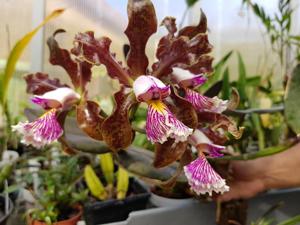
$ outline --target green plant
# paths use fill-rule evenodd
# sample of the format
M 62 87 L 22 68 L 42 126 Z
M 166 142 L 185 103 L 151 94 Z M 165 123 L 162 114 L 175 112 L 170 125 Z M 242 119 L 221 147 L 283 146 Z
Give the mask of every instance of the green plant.
M 128 188 L 129 184 L 129 176 L 127 171 L 120 166 L 119 166 L 118 170 L 115 175 L 114 168 L 114 164 L 111 152 L 110 153 L 102 154 L 97 157 L 99 157 L 101 172 L 100 174 L 104 177 L 103 182 L 105 179 L 105 186 L 94 170 L 91 165 L 86 165 L 84 171 L 84 175 L 85 181 L 92 195 L 96 198 L 100 200 L 105 200 L 113 198 L 120 199 L 118 200 L 124 199 L 127 195 Z
M 50 224 L 61 220 L 68 219 L 67 216 L 74 212 L 83 200 L 87 199 L 88 190 L 79 184 L 82 177 L 82 171 L 79 165 L 80 161 L 78 157 L 60 156 L 59 157 L 50 159 L 44 159 L 40 161 L 43 165 L 39 170 L 26 176 L 27 187 L 32 190 L 34 179 L 34 174 L 37 174 L 39 184 L 37 190 L 32 192 L 37 204 L 36 208 L 29 210 L 28 214 L 32 220 L 44 221 L 45 223 Z
M 35 28 L 20 39 L 15 45 L 11 51 L 8 57 L 6 65 L 3 73 L 0 73 L 0 107 L 2 107 L 3 118 L 7 119 L 5 122 L 6 126 L 3 130 L 3 137 L 0 137 L 0 158 L 2 157 L 2 153 L 6 148 L 7 142 L 10 137 L 10 131 L 12 123 L 12 119 L 10 113 L 9 107 L 7 101 L 7 95 L 10 83 L 15 73 L 16 64 L 21 56 L 23 52 L 37 32 L 48 22 L 62 14 L 64 10 L 62 9 L 54 10 L 50 15 L 46 17 L 44 21 Z
M 291 8 L 291 0 L 278 0 L 278 13 L 274 13 L 273 15 L 268 15 L 263 7 L 256 3 L 253 3 L 252 0 L 243 0 L 243 4 L 246 4 L 254 13 L 260 20 L 265 29 L 269 39 L 272 49 L 277 55 L 283 69 L 282 75 L 289 75 L 291 71 L 290 69 L 295 63 L 299 62 L 300 56 L 300 36 L 293 34 L 291 28 L 292 22 L 292 16 L 295 10 L 296 9 Z M 291 57 L 293 54 L 293 50 L 295 54 L 295 58 Z

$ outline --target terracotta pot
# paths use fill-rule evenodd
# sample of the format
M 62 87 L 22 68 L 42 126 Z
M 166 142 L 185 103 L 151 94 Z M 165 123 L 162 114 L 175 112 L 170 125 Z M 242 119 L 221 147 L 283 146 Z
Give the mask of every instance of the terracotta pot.
M 78 211 L 78 213 L 70 218 L 66 220 L 60 221 L 52 224 L 55 225 L 76 225 L 79 220 L 81 219 L 82 213 L 82 207 L 76 207 L 76 208 Z M 29 215 L 28 221 L 28 225 L 48 225 L 44 222 L 36 220 L 32 220 L 30 216 Z

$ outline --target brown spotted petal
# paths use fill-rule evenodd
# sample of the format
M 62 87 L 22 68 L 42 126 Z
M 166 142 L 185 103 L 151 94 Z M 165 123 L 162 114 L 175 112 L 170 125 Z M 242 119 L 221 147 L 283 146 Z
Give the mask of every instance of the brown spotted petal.
M 153 164 L 155 168 L 161 168 L 167 166 L 172 163 L 180 159 L 186 150 L 189 143 L 185 142 L 179 142 L 175 144 L 174 139 L 167 139 L 169 140 L 162 144 L 157 143 L 156 145 L 155 143 L 155 156 Z
M 136 100 L 134 95 L 130 93 L 129 94 L 125 94 L 123 89 L 115 94 L 115 101 L 116 105 L 113 114 L 106 118 L 102 125 L 102 131 L 103 139 L 110 148 L 115 152 L 128 147 L 132 142 L 134 138 L 134 132 L 132 129 L 129 117 L 129 111 L 134 104 L 136 104 Z
M 34 74 L 29 74 L 24 77 L 25 80 L 27 84 L 27 90 L 26 88 L 27 93 L 32 94 L 38 95 L 42 95 L 47 92 L 52 91 L 58 88 L 63 87 L 67 87 L 69 86 L 65 84 L 61 84 L 59 80 L 57 79 L 50 79 L 48 75 L 49 74 L 41 73 L 36 73 Z
M 84 101 L 78 105 L 77 108 L 77 122 L 80 128 L 88 135 L 93 138 L 97 140 L 103 140 L 101 127 L 103 122 L 105 118 L 101 117 L 100 114 L 101 109 L 97 103 L 93 101 Z
M 97 40 L 94 36 L 94 33 L 90 31 L 91 32 L 80 33 L 75 36 L 75 47 L 70 51 L 74 54 L 80 57 L 78 58 L 83 58 L 87 61 L 92 64 L 98 65 L 103 64 L 106 68 L 109 76 L 115 79 L 118 79 L 120 83 L 130 87 L 131 85 L 130 73 L 129 70 L 123 67 L 121 62 L 117 61 L 115 57 L 115 54 L 110 52 L 111 40 L 107 37 L 103 37 Z
M 174 37 L 175 33 L 177 32 L 176 19 L 173 17 L 165 17 L 161 23 L 160 25 L 163 26 L 165 26 L 168 31 L 170 36 Z
M 49 48 L 50 54 L 50 58 L 49 60 L 52 65 L 57 65 L 63 67 L 68 74 L 75 88 L 81 87 L 84 90 L 85 85 L 90 81 L 91 77 L 91 65 L 89 63 L 80 61 L 78 60 L 72 59 L 70 52 L 68 50 L 60 48 L 60 47 L 55 38 L 57 34 L 65 32 L 65 31 L 61 29 L 56 31 L 55 31 L 53 35 L 47 40 L 47 44 Z
M 154 7 L 150 0 L 129 0 L 127 9 L 128 13 L 129 22 L 127 27 L 125 31 L 130 43 L 130 51 L 127 57 L 127 64 L 131 70 L 134 77 L 137 77 L 138 75 L 145 74 L 148 66 L 148 59 L 145 53 L 145 48 L 148 40 L 151 35 L 156 32 L 157 28 L 157 21 Z
M 200 20 L 198 24 L 199 25 L 193 26 L 188 26 L 183 28 L 179 31 L 178 36 L 189 36 L 187 37 L 192 38 L 196 36 L 197 34 L 202 33 L 206 33 L 207 29 L 207 20 L 206 16 L 202 10 L 201 11 L 201 15 Z
M 243 133 L 244 129 L 244 127 L 237 127 L 237 126 L 234 120 L 229 117 L 225 115 L 211 112 L 198 112 L 198 119 L 199 123 L 203 128 L 205 124 L 209 124 L 210 129 L 214 132 L 218 131 L 219 127 L 225 131 L 230 133 L 234 138 L 239 139 L 240 139 Z
M 197 113 L 191 103 L 186 100 L 180 96 L 174 88 L 172 88 L 172 90 L 171 97 L 173 102 L 172 104 L 170 103 L 167 104 L 172 113 L 176 115 L 176 118 L 182 122 L 187 126 L 190 128 L 194 129 L 197 128 L 198 124 L 198 118 Z
M 212 63 L 213 59 L 214 58 L 208 55 L 202 55 L 197 59 L 193 62 L 193 63 L 189 65 L 183 64 L 178 64 L 177 66 L 183 69 L 189 70 L 191 73 L 198 74 L 208 74 L 212 72 L 213 72 Z
M 212 50 L 212 46 L 208 40 L 207 34 L 199 34 L 190 40 L 187 36 L 173 37 L 169 34 L 160 40 L 156 54 L 158 61 L 152 65 L 153 75 L 159 78 L 162 76 L 166 76 L 172 72 L 172 68 L 175 66 L 181 65 L 181 67 L 188 67 L 198 63 L 203 65 L 207 67 L 207 69 L 202 68 L 202 71 L 212 71 L 210 64 L 212 60 L 208 57 L 204 58 L 200 58 Z
M 165 76 L 171 73 L 172 71 L 172 66 L 179 63 L 188 64 L 190 60 L 189 51 L 189 41 L 188 37 L 179 37 L 181 38 L 176 38 L 174 41 L 166 40 L 161 43 L 159 43 L 158 49 L 156 55 L 159 61 L 153 64 L 152 67 L 153 71 L 153 75 L 157 77 Z M 161 47 L 160 44 L 164 44 Z
M 237 89 L 233 87 L 232 88 L 231 95 L 229 100 L 228 107 L 227 106 L 228 110 L 235 110 L 239 105 L 240 101 L 240 97 Z

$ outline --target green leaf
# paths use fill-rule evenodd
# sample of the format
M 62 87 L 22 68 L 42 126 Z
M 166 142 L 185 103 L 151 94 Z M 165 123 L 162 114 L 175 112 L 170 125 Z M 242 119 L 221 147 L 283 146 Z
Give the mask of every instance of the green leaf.
M 234 51 L 230 51 L 214 66 L 214 72 L 212 76 L 205 84 L 201 86 L 201 89 L 203 92 L 207 90 L 220 79 L 221 75 L 222 75 L 223 69 L 225 65 L 229 59 L 233 52 Z
M 296 216 L 292 218 L 282 222 L 277 225 L 296 225 L 300 223 L 300 215 L 299 215 L 297 216 Z
M 186 5 L 187 3 L 188 7 L 192 7 L 193 5 L 199 1 L 200 0 L 186 0 Z
M 296 134 L 300 134 L 300 82 L 300 63 L 294 70 L 292 74 L 292 76 L 288 82 L 285 103 L 285 116 L 287 123 L 290 127 Z
M 212 161 L 220 161 L 227 160 L 225 161 L 232 160 L 251 160 L 255 159 L 272 155 L 285 151 L 293 145 L 293 143 L 287 143 L 287 144 L 266 148 L 263 150 L 255 152 L 249 153 L 244 154 L 236 156 L 224 156 L 224 157 L 209 159 Z
M 44 21 L 33 30 L 25 35 L 22 39 L 18 41 L 10 53 L 9 57 L 8 58 L 3 77 L 1 80 L 1 97 L 0 95 L 1 104 L 4 105 L 6 100 L 8 87 L 9 87 L 10 80 L 11 80 L 15 71 L 15 68 L 16 64 L 27 45 L 28 45 L 34 36 L 46 23 L 62 14 L 64 10 L 63 9 L 59 9 L 54 11 L 50 14 L 50 15 L 46 17 Z
M 246 89 L 247 82 L 246 77 L 246 71 L 244 62 L 240 53 L 238 53 L 238 65 L 239 75 L 237 83 L 237 88 L 240 95 L 241 102 L 243 102 L 247 100 Z
M 117 185 L 117 199 L 121 200 L 125 198 L 126 197 L 129 185 L 129 175 L 127 171 L 123 168 L 120 166 L 118 170 Z
M 223 77 L 222 95 L 222 99 L 227 100 L 230 98 L 230 93 L 231 87 L 230 89 L 229 73 L 229 68 L 227 67 L 224 72 Z
M 102 172 L 108 184 L 113 184 L 114 182 L 114 165 L 113 158 L 111 153 L 106 153 L 104 154 L 98 155 Z

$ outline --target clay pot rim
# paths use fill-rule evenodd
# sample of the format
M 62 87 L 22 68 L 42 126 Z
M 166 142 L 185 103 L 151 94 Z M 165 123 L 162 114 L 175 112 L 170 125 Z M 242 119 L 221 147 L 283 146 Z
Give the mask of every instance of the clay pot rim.
M 63 224 L 70 222 L 68 223 L 72 224 L 71 222 L 75 220 L 79 221 L 79 220 L 81 217 L 83 213 L 83 207 L 81 205 L 77 205 L 73 207 L 74 209 L 78 210 L 78 213 L 77 213 L 68 219 L 55 222 L 55 223 L 52 224 L 55 225 L 60 225 L 60 223 L 64 223 Z M 41 225 L 47 224 L 43 221 L 37 220 L 32 220 L 30 215 L 29 213 L 28 218 L 29 224 L 27 225 L 34 225 L 36 221 L 37 222 Z

